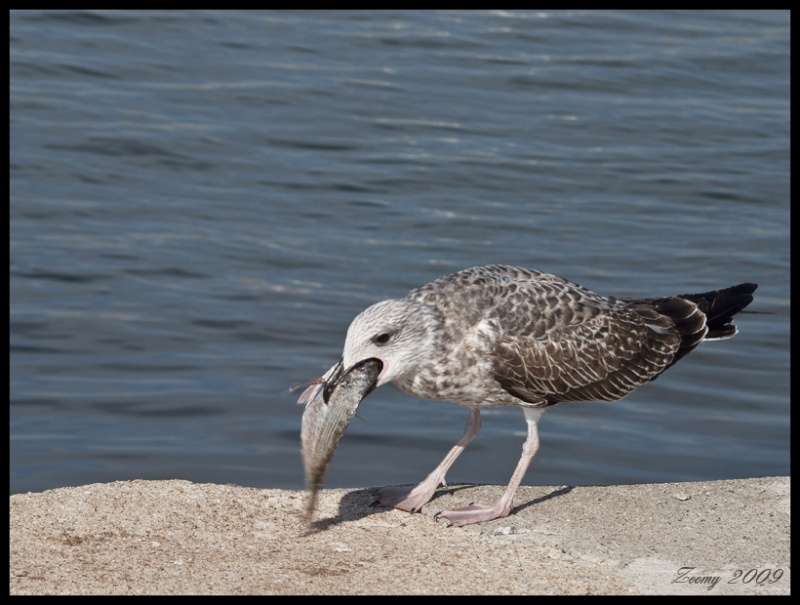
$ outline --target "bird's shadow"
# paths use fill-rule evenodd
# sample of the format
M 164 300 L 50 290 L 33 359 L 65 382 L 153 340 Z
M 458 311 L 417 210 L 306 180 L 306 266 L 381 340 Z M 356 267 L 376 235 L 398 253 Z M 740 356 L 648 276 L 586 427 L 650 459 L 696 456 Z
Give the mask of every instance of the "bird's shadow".
M 309 535 L 326 531 L 330 528 L 345 522 L 354 521 L 387 511 L 392 508 L 378 504 L 378 500 L 380 488 L 375 487 L 354 490 L 345 494 L 340 502 L 338 513 L 335 517 L 331 517 L 310 521 L 304 535 Z M 531 506 L 544 502 L 551 499 L 567 495 L 573 490 L 575 486 L 563 486 L 549 493 L 514 507 L 509 514 L 512 516 Z M 477 484 L 455 484 L 438 489 L 426 507 L 430 507 L 433 502 L 444 495 L 451 495 L 466 489 L 477 487 Z
M 563 486 L 547 494 L 515 507 L 512 509 L 510 514 L 513 515 L 518 513 L 526 508 L 546 501 L 555 498 L 567 495 L 576 487 L 574 486 Z

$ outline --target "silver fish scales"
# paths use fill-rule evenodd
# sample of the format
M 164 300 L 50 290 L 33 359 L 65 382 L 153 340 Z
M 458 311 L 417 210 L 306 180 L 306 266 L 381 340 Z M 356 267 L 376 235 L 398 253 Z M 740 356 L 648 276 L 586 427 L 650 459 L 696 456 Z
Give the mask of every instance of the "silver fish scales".
M 358 364 L 339 377 L 332 392 L 326 393 L 326 383 L 332 378 L 326 374 L 320 383 L 311 385 L 300 397 L 299 402 L 306 405 L 302 418 L 301 431 L 302 453 L 304 463 L 306 488 L 309 492 L 306 510 L 307 520 L 311 520 L 324 475 L 332 459 L 338 444 L 350 423 L 360 403 L 373 388 L 382 365 L 379 361 L 372 359 Z M 336 366 L 328 373 L 333 373 Z

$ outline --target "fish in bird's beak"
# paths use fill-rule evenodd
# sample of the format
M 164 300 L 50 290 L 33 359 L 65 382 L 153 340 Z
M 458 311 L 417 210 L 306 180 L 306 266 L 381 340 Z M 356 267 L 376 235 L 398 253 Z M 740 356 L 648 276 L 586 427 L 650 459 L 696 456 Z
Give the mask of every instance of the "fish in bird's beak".
M 305 467 L 306 487 L 310 492 L 306 513 L 310 521 L 316 503 L 317 493 L 322 483 L 323 477 L 332 459 L 334 452 L 361 402 L 375 387 L 383 364 L 376 359 L 367 359 L 346 370 L 341 360 L 324 375 L 321 381 L 308 387 L 299 398 L 298 403 L 305 403 L 306 407 L 302 419 L 301 431 L 302 453 Z
M 331 395 L 333 391 L 340 382 L 344 373 L 343 358 L 331 369 L 331 376 L 325 380 L 322 393 L 323 399 L 325 403 L 328 403 Z

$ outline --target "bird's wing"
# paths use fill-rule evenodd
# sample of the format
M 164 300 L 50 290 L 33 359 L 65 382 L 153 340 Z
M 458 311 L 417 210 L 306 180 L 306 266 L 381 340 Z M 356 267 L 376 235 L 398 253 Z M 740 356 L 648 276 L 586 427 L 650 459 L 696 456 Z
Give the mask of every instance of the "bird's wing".
M 672 318 L 660 312 L 648 300 L 621 300 L 602 297 L 577 284 L 554 275 L 517 267 L 494 265 L 469 269 L 441 278 L 407 295 L 439 310 L 450 332 L 462 334 L 466 326 L 484 325 L 492 343 L 486 352 L 492 352 L 494 376 L 503 389 L 517 398 L 532 405 L 542 405 L 570 401 L 615 401 L 657 376 L 673 361 L 682 337 Z
M 507 325 L 499 318 L 502 334 L 495 343 L 494 377 L 506 391 L 519 399 L 532 404 L 551 404 L 570 401 L 615 401 L 659 375 L 671 362 L 680 344 L 680 335 L 673 327 L 670 319 L 645 306 L 632 307 L 607 301 L 601 305 L 595 304 L 597 300 L 575 300 L 569 297 L 551 298 L 549 303 L 533 307 L 536 318 L 523 330 Z

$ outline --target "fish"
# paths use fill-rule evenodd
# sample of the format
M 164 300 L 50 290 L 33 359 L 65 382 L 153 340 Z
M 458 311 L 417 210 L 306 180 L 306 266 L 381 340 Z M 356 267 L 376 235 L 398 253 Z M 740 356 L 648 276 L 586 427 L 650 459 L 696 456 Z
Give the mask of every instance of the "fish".
M 301 448 L 305 473 L 305 486 L 309 493 L 307 502 L 305 515 L 308 522 L 312 519 L 324 475 L 332 460 L 335 451 L 342 437 L 353 418 L 360 403 L 374 389 L 383 364 L 376 359 L 368 359 L 344 371 L 340 363 L 331 368 L 322 378 L 315 381 L 300 396 L 298 403 L 305 404 L 301 425 Z

